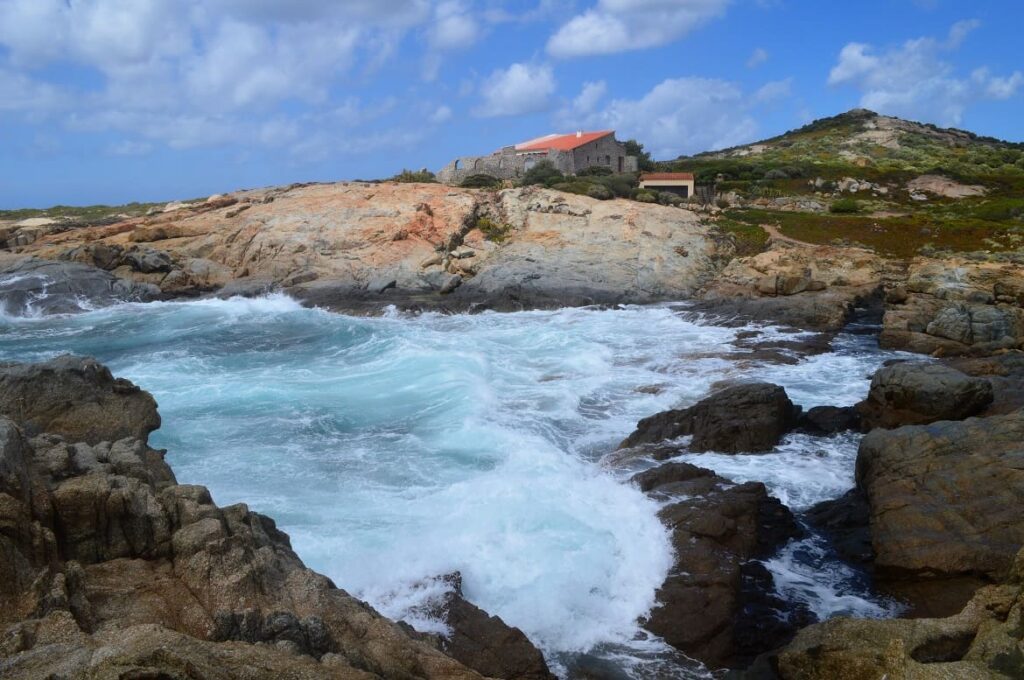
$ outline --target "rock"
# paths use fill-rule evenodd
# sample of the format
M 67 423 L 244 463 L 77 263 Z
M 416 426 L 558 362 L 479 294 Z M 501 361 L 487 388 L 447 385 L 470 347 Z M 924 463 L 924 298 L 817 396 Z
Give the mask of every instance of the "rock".
M 866 497 L 862 491 L 853 489 L 839 498 L 821 502 L 809 509 L 804 516 L 809 524 L 823 532 L 839 555 L 849 562 L 865 566 L 872 564 L 874 559 L 870 527 L 870 509 Z
M 772 590 L 770 574 L 743 573 L 746 562 L 769 556 L 783 543 L 802 534 L 791 514 L 758 483 L 736 485 L 710 471 L 683 463 L 668 463 L 634 477 L 636 483 L 659 501 L 666 503 L 659 516 L 671 530 L 677 560 L 657 595 L 658 604 L 643 625 L 674 647 L 713 668 L 740 667 L 760 653 L 783 644 L 807 620 L 810 613 L 766 597 Z M 760 635 L 750 626 L 761 626 Z
M 983 377 L 992 385 L 994 398 L 991 404 L 979 416 L 1008 414 L 1024 407 L 1024 353 L 1018 351 L 982 358 L 963 358 L 948 360 L 948 365 L 970 376 Z
M 461 576 L 457 571 L 442 578 L 452 587 L 433 611 L 433 617 L 443 621 L 452 632 L 441 640 L 441 650 L 461 663 L 487 677 L 505 680 L 554 680 L 541 653 L 519 629 L 507 625 L 499 617 L 489 615 L 465 599 L 462 592 Z
M 742 383 L 728 387 L 685 409 L 666 411 L 639 421 L 636 431 L 619 446 L 624 448 L 692 435 L 689 450 L 693 452 L 715 451 L 729 453 L 768 451 L 778 443 L 784 434 L 794 427 L 801 409 L 792 404 L 782 387 L 766 383 Z
M 151 395 L 123 379 L 115 379 L 107 368 L 93 359 L 64 355 L 44 363 L 32 364 L 0 363 L 0 414 L 17 421 L 31 435 L 44 432 L 57 434 L 75 442 L 97 443 L 103 441 L 110 442 L 130 437 L 145 441 L 150 433 L 161 425 L 156 403 Z
M 396 287 L 397 283 L 397 279 L 385 275 L 377 277 L 369 281 L 367 285 L 367 290 L 374 293 L 380 294 L 385 291 Z
M 305 568 L 273 521 L 240 505 L 217 507 L 204 487 L 178 485 L 160 453 L 149 448 L 143 441 L 157 415 L 147 394 L 92 362 L 87 372 L 67 357 L 41 366 L 5 365 L 0 371 L 6 381 L 0 393 L 6 399 L 12 375 L 17 386 L 30 376 L 35 390 L 23 390 L 23 397 L 35 396 L 26 415 L 32 417 L 60 391 L 72 412 L 91 413 L 93 445 L 48 432 L 26 441 L 20 427 L 39 425 L 0 417 L 0 629 L 7 631 L 0 643 L 0 674 L 15 680 L 49 677 L 202 677 L 207 678 L 274 677 L 352 680 L 425 678 L 432 679 L 480 680 L 483 676 L 405 632 L 321 576 Z M 42 410 L 65 436 L 83 430 L 66 413 Z M 109 443 L 120 430 L 138 434 Z M 140 422 L 121 427 L 129 417 L 138 417 Z M 146 409 L 131 405 L 132 400 L 145 402 Z
M 936 363 L 902 362 L 878 370 L 873 377 L 867 399 L 857 405 L 865 430 L 880 427 L 888 428 L 929 423 L 941 420 L 960 420 L 980 413 L 993 401 L 993 389 L 989 381 L 983 378 L 972 378 L 951 367 Z
M 891 680 L 930 679 L 1008 679 L 1024 677 L 1024 599 L 1018 582 L 981 589 L 959 614 L 947 618 L 878 620 L 837 617 L 804 629 L 777 657 L 777 675 L 784 680 L 873 680 L 886 677 Z
M 146 248 L 144 249 L 133 249 L 124 254 L 123 258 L 123 262 L 129 266 L 135 271 L 146 274 L 151 273 L 165 273 L 169 272 L 173 269 L 174 265 L 170 257 L 166 252 Z
M 23 315 L 30 312 L 48 314 L 81 312 L 83 303 L 92 307 L 103 306 L 126 301 L 147 301 L 155 298 L 160 292 L 156 287 L 121 279 L 105 271 L 77 262 L 48 261 L 30 257 L 12 256 L 0 254 L 0 308 L 12 315 Z
M 855 407 L 816 406 L 810 409 L 800 416 L 798 427 L 813 434 L 822 435 L 830 435 L 849 430 L 859 430 L 861 426 L 861 416 Z
M 1013 414 L 954 422 L 946 421 L 891 430 L 874 430 L 861 441 L 856 468 L 858 488 L 865 494 L 871 510 L 871 527 L 876 569 L 899 576 L 913 574 L 920 578 L 936 578 L 979 574 L 995 580 L 1005 577 L 1024 538 L 1024 468 L 1021 463 L 1024 434 L 1024 410 Z
M 456 274 L 448 278 L 438 291 L 442 295 L 449 295 L 462 285 L 463 279 L 461 275 Z

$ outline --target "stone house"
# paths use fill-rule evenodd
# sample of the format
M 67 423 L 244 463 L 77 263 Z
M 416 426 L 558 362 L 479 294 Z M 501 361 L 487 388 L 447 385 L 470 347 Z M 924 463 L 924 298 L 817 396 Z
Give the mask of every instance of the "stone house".
M 455 159 L 438 173 L 438 180 L 448 184 L 458 184 L 471 175 L 484 173 L 506 181 L 520 178 L 540 161 L 548 160 L 565 175 L 574 175 L 589 167 L 606 167 L 617 173 L 638 171 L 638 160 L 636 156 L 627 155 L 625 145 L 615 139 L 615 131 L 600 131 L 548 135 L 511 146 L 507 146 L 487 156 L 472 156 Z
M 683 198 L 689 198 L 695 196 L 695 176 L 690 173 L 645 173 L 640 176 L 639 186 L 643 189 L 647 189 L 659 192 L 666 192 L 673 193 Z

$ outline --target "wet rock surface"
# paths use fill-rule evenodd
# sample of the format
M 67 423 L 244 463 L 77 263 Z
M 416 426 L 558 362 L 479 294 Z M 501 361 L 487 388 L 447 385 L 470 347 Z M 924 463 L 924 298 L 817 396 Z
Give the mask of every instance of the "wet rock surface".
M 60 262 L 30 257 L 26 258 L 0 253 L 0 310 L 10 315 L 75 313 L 87 306 L 100 306 L 129 301 L 146 301 L 154 299 L 159 295 L 159 289 L 144 282 L 127 281 L 93 266 L 72 262 Z
M 796 425 L 801 410 L 791 402 L 782 387 L 767 383 L 743 383 L 727 387 L 688 408 L 666 411 L 639 421 L 636 430 L 622 443 L 621 449 L 686 436 L 693 436 L 687 448 L 693 452 L 715 451 L 720 452 L 754 452 L 770 450 L 781 440 L 782 436 Z
M 0 424 L 0 623 L 6 632 L 0 643 L 0 673 L 4 678 L 81 677 L 192 677 L 215 678 L 258 677 L 322 678 L 481 678 L 476 672 L 408 634 L 321 576 L 304 567 L 272 520 L 241 505 L 217 507 L 204 487 L 177 484 L 161 453 L 148 447 L 146 435 L 159 420 L 152 397 L 87 360 L 65 358 L 39 367 L 9 365 L 0 366 L 0 380 L 16 384 L 38 380 L 40 395 L 64 391 L 74 410 L 76 398 L 93 404 L 88 420 L 98 429 L 84 429 L 78 418 L 37 417 L 31 430 L 46 429 L 32 438 L 19 422 L 17 410 L 5 409 Z M 141 421 L 124 431 L 125 412 Z
M 983 412 L 993 402 L 994 394 L 990 381 L 982 377 L 971 377 L 949 366 L 937 363 L 902 362 L 879 369 L 873 377 L 867 398 L 857 406 L 865 429 L 899 427 L 903 425 L 918 425 L 943 420 L 960 420 Z
M 636 475 L 634 482 L 652 497 L 667 503 L 659 515 L 671 532 L 677 558 L 668 578 L 656 594 L 660 605 L 653 610 L 644 626 L 684 653 L 715 668 L 744 665 L 760 653 L 784 643 L 798 627 L 812 620 L 810 613 L 800 607 L 786 604 L 771 595 L 771 574 L 747 564 L 750 560 L 765 557 L 802 532 L 789 511 L 759 483 L 735 484 L 705 469 L 685 463 L 671 462 Z

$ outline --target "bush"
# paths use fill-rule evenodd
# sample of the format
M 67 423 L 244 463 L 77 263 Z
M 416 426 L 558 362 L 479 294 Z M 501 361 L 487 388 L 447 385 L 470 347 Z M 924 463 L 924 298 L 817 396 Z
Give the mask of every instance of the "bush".
M 496 177 L 486 174 L 474 174 L 468 176 L 462 181 L 461 186 L 465 188 L 494 188 L 501 185 L 501 180 Z
M 655 169 L 656 165 L 651 156 L 650 152 L 644 151 L 643 145 L 634 139 L 624 141 L 626 154 L 630 156 L 636 156 L 638 160 L 638 168 L 642 171 L 651 171 Z
M 587 168 L 586 168 L 577 173 L 577 176 L 582 177 L 609 176 L 613 174 L 611 168 L 604 166 L 592 166 Z
M 511 225 L 507 224 L 498 223 L 486 217 L 480 217 L 474 226 L 483 233 L 486 239 L 495 242 L 501 243 L 507 238 L 508 232 L 512 229 Z
M 838 214 L 852 214 L 860 212 L 861 207 L 858 201 L 850 198 L 843 198 L 832 202 L 829 209 L 831 213 Z
M 436 183 L 437 181 L 435 174 L 429 170 L 423 169 L 416 171 L 412 171 L 404 168 L 400 173 L 390 178 L 390 181 L 402 183 Z
M 773 169 L 765 173 L 764 178 L 766 180 L 775 180 L 790 179 L 790 175 L 785 170 L 781 169 Z
M 524 174 L 522 181 L 522 185 L 526 186 L 531 185 L 551 185 L 560 181 L 564 180 L 564 176 L 549 160 L 543 160 L 537 163 Z
M 680 205 L 684 200 L 678 195 L 671 192 L 659 192 L 657 196 L 658 202 L 663 205 Z
M 650 192 L 645 190 L 641 190 L 636 193 L 635 200 L 639 202 L 646 203 L 656 203 L 658 199 L 654 194 Z
M 730 207 L 730 202 L 724 198 L 720 198 L 715 201 L 716 206 L 721 209 L 726 209 Z
M 613 198 L 614 196 L 611 190 L 600 184 L 591 184 L 587 190 L 586 195 L 593 198 L 601 200 L 608 200 Z

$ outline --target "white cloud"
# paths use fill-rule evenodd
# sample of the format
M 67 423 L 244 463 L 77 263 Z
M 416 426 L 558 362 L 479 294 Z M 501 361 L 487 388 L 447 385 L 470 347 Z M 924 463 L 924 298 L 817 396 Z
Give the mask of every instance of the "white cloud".
M 467 49 L 478 41 L 482 33 L 482 28 L 464 4 L 458 0 L 444 0 L 436 6 L 432 23 L 427 30 L 427 42 L 430 50 L 424 59 L 423 70 L 425 80 L 432 81 L 437 77 L 444 53 Z
M 746 64 L 748 68 L 753 69 L 766 62 L 769 58 L 769 53 L 763 48 L 756 48 L 748 59 Z
M 656 47 L 670 43 L 724 13 L 731 0 L 598 0 L 595 6 L 569 20 L 547 42 L 547 51 L 554 56 L 564 58 L 614 53 Z
M 547 65 L 533 65 L 521 63 L 514 63 L 506 69 L 495 70 L 480 88 L 482 102 L 474 111 L 475 115 L 482 117 L 513 116 L 539 112 L 550 107 L 551 98 L 557 88 L 552 68 Z
M 573 101 L 573 111 L 582 114 L 587 114 L 591 113 L 596 109 L 599 102 L 604 98 L 607 93 L 607 84 L 603 81 L 585 83 L 580 93 Z
M 757 125 L 749 107 L 757 103 L 746 96 L 737 85 L 723 80 L 689 77 L 665 80 L 638 100 L 615 99 L 602 109 L 585 112 L 573 109 L 559 112 L 559 123 L 562 127 L 580 129 L 615 129 L 620 139 L 637 138 L 658 158 L 667 158 L 746 143 L 755 138 Z
M 792 92 L 793 78 L 788 78 L 783 80 L 768 82 L 757 90 L 754 95 L 754 101 L 761 103 L 766 103 L 773 102 L 788 98 Z
M 944 59 L 946 54 L 959 48 L 968 35 L 980 25 L 977 21 L 965 21 L 954 24 L 945 40 L 928 37 L 909 40 L 897 47 L 882 49 L 863 43 L 850 43 L 843 47 L 828 79 L 828 84 L 852 86 L 861 91 L 861 105 L 883 113 L 936 122 L 943 125 L 960 125 L 967 108 L 976 102 L 987 99 L 1006 99 L 1015 95 L 1024 85 L 1024 74 L 1018 71 L 1006 76 L 993 76 L 986 68 L 978 69 L 968 76 L 956 76 L 954 66 Z
M 440 105 L 429 117 L 430 121 L 435 124 L 441 124 L 446 122 L 452 118 L 453 112 L 451 108 L 445 105 Z

